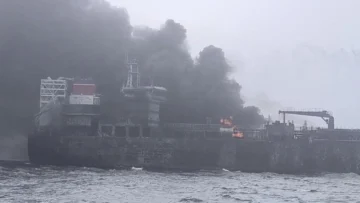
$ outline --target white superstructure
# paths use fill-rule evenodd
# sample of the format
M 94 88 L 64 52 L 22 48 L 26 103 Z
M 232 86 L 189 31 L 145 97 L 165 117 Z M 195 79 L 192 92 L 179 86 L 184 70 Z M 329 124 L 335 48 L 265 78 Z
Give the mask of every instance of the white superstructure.
M 65 99 L 66 98 L 68 85 L 67 84 L 67 79 L 65 78 L 52 79 L 49 77 L 46 79 L 41 79 L 40 90 L 40 109 L 51 102 L 56 98 L 61 98 Z

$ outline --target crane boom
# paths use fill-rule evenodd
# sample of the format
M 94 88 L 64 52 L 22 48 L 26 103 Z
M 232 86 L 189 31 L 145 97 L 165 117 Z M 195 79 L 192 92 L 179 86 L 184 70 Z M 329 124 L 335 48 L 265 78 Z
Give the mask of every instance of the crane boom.
M 301 115 L 308 116 L 319 117 L 323 119 L 327 124 L 328 125 L 328 129 L 334 129 L 334 118 L 330 112 L 326 111 L 281 111 L 280 109 L 279 114 L 283 114 L 283 121 L 285 124 L 285 116 L 286 114 Z

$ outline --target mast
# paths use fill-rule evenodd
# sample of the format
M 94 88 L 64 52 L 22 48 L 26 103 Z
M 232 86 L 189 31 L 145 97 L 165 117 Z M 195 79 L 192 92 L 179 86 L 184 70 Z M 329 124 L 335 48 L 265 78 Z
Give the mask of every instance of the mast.
M 138 88 L 140 85 L 140 78 L 139 67 L 137 63 L 136 59 L 129 60 L 129 58 L 127 54 L 126 57 L 126 64 L 128 71 L 127 81 L 125 87 L 126 88 Z

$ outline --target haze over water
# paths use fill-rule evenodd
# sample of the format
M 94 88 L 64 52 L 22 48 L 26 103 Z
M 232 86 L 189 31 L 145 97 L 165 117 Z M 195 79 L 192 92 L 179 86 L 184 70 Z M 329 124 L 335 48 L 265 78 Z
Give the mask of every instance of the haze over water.
M 353 174 L 325 174 L 311 177 L 307 176 L 281 175 L 269 173 L 258 174 L 237 172 L 220 171 L 185 173 L 161 173 L 138 170 L 121 171 L 115 170 L 106 170 L 90 168 L 66 167 L 42 167 L 25 164 L 18 164 L 0 163 L 0 202 L 67 202 L 71 203 L 82 202 L 110 202 L 133 203 L 152 202 L 156 203 L 189 202 L 264 202 L 268 203 L 295 202 L 359 202 L 360 176 Z

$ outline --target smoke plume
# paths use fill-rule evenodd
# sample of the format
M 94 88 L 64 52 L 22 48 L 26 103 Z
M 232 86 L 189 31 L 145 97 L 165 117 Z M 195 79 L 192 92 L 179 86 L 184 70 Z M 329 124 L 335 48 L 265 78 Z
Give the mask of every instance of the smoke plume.
M 41 0 L 33 1 L 13 0 L 0 2 L 0 91 L 1 95 L 0 100 L 1 121 L 5 124 L 1 128 L 12 127 L 27 133 L 32 125 L 32 116 L 38 111 L 39 89 L 40 79 L 48 77 L 56 78 L 60 76 L 69 77 L 92 77 L 96 81 L 100 93 L 104 96 L 104 100 L 110 101 L 117 95 L 126 78 L 125 54 L 128 54 L 138 59 L 141 69 L 143 83 L 149 83 L 150 77 L 158 85 L 164 86 L 169 90 L 168 99 L 161 110 L 161 119 L 166 122 L 205 122 L 205 117 L 211 117 L 216 121 L 222 117 L 233 116 L 235 121 L 241 126 L 254 127 L 261 125 L 264 120 L 257 107 L 243 107 L 244 101 L 240 98 L 241 85 L 227 77 L 236 68 L 231 66 L 227 60 L 226 55 L 221 48 L 211 45 L 204 48 L 194 60 L 187 49 L 187 35 L 186 28 L 174 20 L 166 20 L 161 28 L 155 29 L 144 27 L 134 27 L 130 25 L 128 13 L 125 9 L 113 7 L 104 0 L 55 0 L 49 1 Z M 111 111 L 110 103 L 107 111 Z

